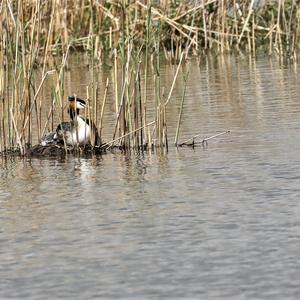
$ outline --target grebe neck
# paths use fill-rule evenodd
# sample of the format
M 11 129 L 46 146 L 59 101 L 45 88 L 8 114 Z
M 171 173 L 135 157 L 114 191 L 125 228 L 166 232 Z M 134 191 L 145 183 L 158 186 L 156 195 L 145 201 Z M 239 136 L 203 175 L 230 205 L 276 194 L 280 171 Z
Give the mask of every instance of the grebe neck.
M 79 114 L 79 109 L 76 109 L 76 114 L 74 109 L 68 109 L 68 112 L 71 120 L 74 120 L 76 116 L 80 115 Z

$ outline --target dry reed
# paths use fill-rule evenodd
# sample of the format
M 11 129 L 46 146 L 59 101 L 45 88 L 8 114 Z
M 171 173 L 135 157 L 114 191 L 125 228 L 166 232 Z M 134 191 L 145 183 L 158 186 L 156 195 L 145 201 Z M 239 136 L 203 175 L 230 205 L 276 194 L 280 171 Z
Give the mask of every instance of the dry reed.
M 89 58 L 92 81 L 87 87 L 87 98 L 90 108 L 86 115 L 96 124 L 101 134 L 103 126 L 103 119 L 109 81 L 107 81 L 104 96 L 99 98 L 97 78 L 98 66 L 106 52 L 114 61 L 112 83 L 115 94 L 115 125 L 111 141 L 105 145 L 110 146 L 115 144 L 124 149 L 131 148 L 146 149 L 168 146 L 167 127 L 167 106 L 170 101 L 179 70 L 187 56 L 203 54 L 209 50 L 216 52 L 235 51 L 244 51 L 255 56 L 260 50 L 284 56 L 289 59 L 296 60 L 299 47 L 300 25 L 300 2 L 290 0 L 283 1 L 223 0 L 184 1 L 164 0 L 150 1 L 118 0 L 112 1 L 89 0 L 59 1 L 3 0 L 0 5 L 0 152 L 5 153 L 18 149 L 23 155 L 34 140 L 31 129 L 36 126 L 38 142 L 47 131 L 54 129 L 53 119 L 57 118 L 62 122 L 65 118 L 64 100 L 66 96 L 64 88 L 64 78 L 70 51 L 83 51 Z M 167 99 L 163 99 L 160 81 L 160 58 L 163 53 L 169 61 L 178 65 Z M 151 74 L 150 65 L 154 71 L 155 93 L 154 120 L 148 120 L 149 100 L 147 96 L 147 85 Z M 41 95 L 45 83 L 51 75 L 53 83 L 52 104 L 47 113 L 47 118 L 43 119 L 45 108 Z M 181 114 L 181 110 L 175 143 L 177 143 Z

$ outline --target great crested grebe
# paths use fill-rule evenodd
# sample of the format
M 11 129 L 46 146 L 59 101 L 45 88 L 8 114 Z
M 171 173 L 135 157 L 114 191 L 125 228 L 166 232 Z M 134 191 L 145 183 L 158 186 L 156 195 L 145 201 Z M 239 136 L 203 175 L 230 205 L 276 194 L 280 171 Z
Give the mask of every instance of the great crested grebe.
M 43 146 L 55 143 L 65 143 L 69 146 L 81 145 L 90 144 L 92 141 L 92 145 L 97 145 L 100 141 L 98 135 L 96 126 L 87 118 L 79 114 L 81 109 L 86 109 L 86 102 L 78 97 L 72 96 L 68 97 L 69 102 L 69 106 L 68 111 L 70 118 L 70 122 L 63 122 L 59 124 L 54 132 L 48 134 L 42 141 Z

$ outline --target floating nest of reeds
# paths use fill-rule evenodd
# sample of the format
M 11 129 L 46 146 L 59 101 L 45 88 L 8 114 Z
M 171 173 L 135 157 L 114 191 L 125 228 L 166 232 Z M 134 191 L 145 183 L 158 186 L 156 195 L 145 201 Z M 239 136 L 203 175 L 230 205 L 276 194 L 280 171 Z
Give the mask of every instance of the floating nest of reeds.
M 43 157 L 47 158 L 52 157 L 63 157 L 69 154 L 85 156 L 96 155 L 101 155 L 106 152 L 106 147 L 96 146 L 94 147 L 89 144 L 84 146 L 74 147 L 65 147 L 64 145 L 56 144 L 44 145 L 38 144 L 33 146 L 27 145 L 25 153 L 21 153 L 23 152 L 19 149 L 21 148 L 6 149 L 0 153 L 0 155 L 5 156 L 15 156 L 38 157 Z
M 99 146 L 94 147 L 89 144 L 81 147 L 66 147 L 63 145 L 56 144 L 48 145 L 45 146 L 40 144 L 37 144 L 32 147 L 28 148 L 26 152 L 26 156 L 33 157 L 61 157 L 66 155 L 67 154 L 77 154 L 85 156 L 92 155 L 99 155 L 103 154 L 106 150 L 106 149 Z
M 123 145 L 117 145 L 107 144 L 103 143 L 102 145 L 98 146 L 92 146 L 91 144 L 87 144 L 83 146 L 73 147 L 69 146 L 59 143 L 45 145 L 37 144 L 33 146 L 29 145 L 26 145 L 26 149 L 24 154 L 18 147 L 8 148 L 0 152 L 0 156 L 23 156 L 28 157 L 47 158 L 64 157 L 67 155 L 79 155 L 85 157 L 89 157 L 93 155 L 101 155 L 108 152 L 116 152 L 124 153 L 132 150 L 133 148 L 127 147 Z M 137 151 L 142 152 L 148 150 L 154 151 L 154 146 L 149 148 L 147 144 L 134 148 Z

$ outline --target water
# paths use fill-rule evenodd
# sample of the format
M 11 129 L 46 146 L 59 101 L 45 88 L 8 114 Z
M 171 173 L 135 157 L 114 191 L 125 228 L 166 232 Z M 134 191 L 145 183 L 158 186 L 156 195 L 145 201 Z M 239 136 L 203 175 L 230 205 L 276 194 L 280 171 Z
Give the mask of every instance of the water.
M 7 158 L 1 160 L 0 177 L 0 292 L 1 299 L 205 299 L 297 299 L 300 292 L 300 261 L 299 257 L 300 239 L 300 130 L 299 116 L 300 112 L 298 68 L 279 65 L 276 61 L 265 58 L 251 61 L 229 57 L 219 57 L 201 62 L 200 67 L 195 62 L 191 66 L 180 140 L 202 132 L 204 137 L 229 129 L 231 133 L 209 142 L 208 147 L 170 149 L 169 153 L 147 153 L 143 155 L 110 153 L 97 158 L 35 159 Z M 183 84 L 178 82 L 169 112 L 169 132 L 173 138 Z M 162 72 L 165 83 L 175 68 L 166 65 Z

